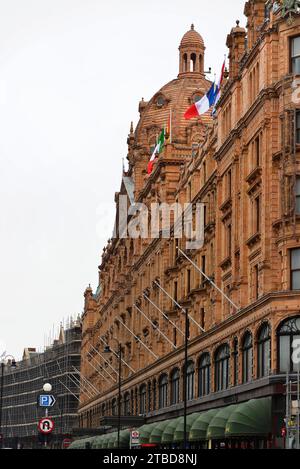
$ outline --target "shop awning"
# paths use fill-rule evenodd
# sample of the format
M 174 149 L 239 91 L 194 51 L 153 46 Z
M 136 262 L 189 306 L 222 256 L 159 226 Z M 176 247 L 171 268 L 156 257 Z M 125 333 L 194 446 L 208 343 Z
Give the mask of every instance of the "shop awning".
M 225 432 L 226 438 L 249 436 L 267 436 L 272 430 L 272 419 L 271 414 L 272 400 L 271 396 L 266 398 L 254 400 L 238 405 L 234 412 L 230 416 L 227 422 Z
M 178 443 L 184 441 L 184 419 L 182 416 L 179 420 L 174 433 L 174 442 Z M 187 418 L 187 437 L 189 437 L 189 433 L 193 423 L 199 417 L 199 413 L 193 413 L 195 414 L 188 415 Z
M 158 422 L 153 428 L 149 439 L 149 443 L 152 444 L 160 444 L 161 442 L 162 436 L 165 429 L 168 424 L 169 424 L 170 420 L 165 420 L 167 421 Z
M 115 432 L 110 434 L 109 433 L 107 440 L 107 446 L 106 444 L 107 449 L 113 449 L 114 447 L 115 440 L 117 437 L 117 433 Z
M 199 441 L 206 440 L 207 438 L 207 430 L 212 420 L 216 415 L 219 411 L 219 409 L 213 409 L 206 412 L 200 413 L 202 414 L 197 414 L 197 418 L 193 423 L 190 430 L 189 437 L 189 441 Z
M 92 449 L 100 449 L 102 448 L 102 444 L 103 438 L 105 435 L 101 435 L 96 437 L 95 437 L 92 443 Z
M 125 448 L 129 448 L 130 444 L 130 431 L 128 430 L 124 430 L 120 432 L 120 448 L 125 449 Z M 114 446 L 116 449 L 118 446 L 118 434 L 116 434 Z
M 182 417 L 179 417 L 179 418 L 172 420 L 170 420 L 167 426 L 166 426 L 162 435 L 161 442 L 163 444 L 172 444 L 174 441 L 174 435 L 177 425 Z
M 140 438 L 140 444 L 142 445 L 149 444 L 149 440 L 151 435 L 151 433 L 155 425 L 157 425 L 157 423 L 150 423 L 152 424 L 147 424 L 139 428 Z
M 225 431 L 228 419 L 236 409 L 239 406 L 233 405 L 220 409 L 213 418 L 210 423 L 207 430 L 207 440 L 217 440 L 225 438 Z
M 107 448 L 108 440 L 108 439 L 110 436 L 110 434 L 105 434 L 102 439 L 102 444 L 101 448 L 104 449 L 102 448 Z
M 95 437 L 91 437 L 89 438 L 83 438 L 75 441 L 70 444 L 69 449 L 86 449 L 86 444 L 90 443 L 91 447 L 95 439 Z

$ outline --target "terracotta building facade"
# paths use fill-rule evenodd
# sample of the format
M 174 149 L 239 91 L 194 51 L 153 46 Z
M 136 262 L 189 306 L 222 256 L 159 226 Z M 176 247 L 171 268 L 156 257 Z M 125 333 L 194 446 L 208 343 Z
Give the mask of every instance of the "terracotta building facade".
M 99 269 L 99 287 L 95 294 L 90 287 L 85 292 L 81 369 L 84 376 L 99 392 L 92 400 L 82 390 L 79 414 L 80 425 L 84 428 L 98 428 L 101 417 L 118 414 L 118 357 L 102 353 L 107 345 L 116 352 L 122 346 L 122 415 L 144 415 L 148 424 L 181 417 L 183 411 L 184 315 L 169 297 L 174 298 L 182 308 L 187 309 L 191 318 L 187 374 L 188 414 L 204 412 L 257 399 L 271 399 L 272 421 L 268 436 L 264 436 L 264 445 L 282 445 L 281 429 L 284 425 L 286 374 L 297 372 L 291 357 L 293 340 L 300 337 L 300 103 L 297 92 L 297 77 L 300 73 L 300 14 L 287 9 L 284 2 L 250 0 L 245 4 L 246 30 L 237 22 L 227 37 L 229 64 L 222 85 L 222 93 L 213 117 L 210 112 L 200 118 L 186 121 L 183 116 L 188 107 L 203 96 L 212 85 L 205 75 L 205 42 L 193 25 L 183 38 L 179 48 L 179 76 L 166 85 L 148 102 L 142 100 L 139 105 L 140 120 L 135 130 L 131 125 L 128 141 L 128 170 L 123 176 L 120 190 L 116 195 L 116 222 L 120 214 L 119 195 L 126 196 L 130 207 L 143 202 L 148 208 L 154 203 L 204 203 L 205 237 L 202 249 L 185 251 L 186 238 L 176 239 L 173 227 L 168 238 L 122 238 L 118 233 L 104 248 Z M 172 133 L 149 176 L 147 165 L 158 135 L 172 115 Z M 224 296 L 183 256 L 179 248 L 223 291 Z M 157 284 L 161 285 L 168 295 L 164 294 Z

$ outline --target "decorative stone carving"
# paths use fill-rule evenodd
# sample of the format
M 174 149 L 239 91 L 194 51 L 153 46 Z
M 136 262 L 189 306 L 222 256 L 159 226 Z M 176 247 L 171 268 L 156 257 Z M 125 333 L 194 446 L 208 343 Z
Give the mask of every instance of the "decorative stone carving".
M 300 1 L 298 0 L 283 0 L 282 11 L 282 17 L 285 18 L 288 16 L 288 19 L 289 23 L 293 23 L 294 19 L 293 18 L 293 14 L 295 14 L 299 13 L 300 5 Z

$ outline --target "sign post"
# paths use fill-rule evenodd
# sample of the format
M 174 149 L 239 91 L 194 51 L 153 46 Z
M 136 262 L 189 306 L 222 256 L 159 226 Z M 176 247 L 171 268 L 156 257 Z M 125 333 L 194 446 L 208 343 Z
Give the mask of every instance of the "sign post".
M 132 430 L 130 434 L 130 448 L 132 448 L 140 446 L 140 435 L 139 431 L 135 430 Z

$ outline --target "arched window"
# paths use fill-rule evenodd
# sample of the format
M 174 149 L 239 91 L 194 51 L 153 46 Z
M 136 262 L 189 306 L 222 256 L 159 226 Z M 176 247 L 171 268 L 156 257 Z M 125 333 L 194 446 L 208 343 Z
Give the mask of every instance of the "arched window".
M 105 403 L 103 404 L 102 405 L 102 416 L 105 416 L 106 414 L 106 407 Z
M 196 70 L 196 62 L 197 58 L 195 53 L 191 54 L 190 63 L 190 70 L 191 72 L 195 72 Z
M 233 378 L 233 382 L 234 386 L 237 386 L 239 382 L 239 356 L 238 343 L 238 339 L 236 338 L 234 339 L 233 348 L 233 374 L 234 374 Z
M 140 414 L 146 414 L 146 394 L 147 390 L 146 385 L 142 385 L 140 388 L 139 392 L 140 404 Z
M 162 409 L 166 407 L 167 407 L 168 387 L 168 379 L 167 375 L 164 375 L 160 377 L 159 384 L 159 408 Z
M 258 335 L 258 340 L 257 344 L 258 350 L 258 378 L 269 376 L 271 368 L 271 335 L 270 328 L 269 324 L 264 324 L 261 328 Z
M 152 402 L 152 385 L 150 380 L 148 383 L 148 402 L 147 400 L 148 408 L 148 412 L 150 413 L 152 409 L 151 410 Z
M 187 72 L 187 54 L 184 54 L 183 57 L 183 71 L 186 72 Z
M 195 369 L 194 364 L 193 362 L 189 362 L 187 366 L 187 391 L 187 399 L 189 400 L 193 400 L 194 398 L 195 393 L 194 392 L 194 385 Z
M 180 379 L 180 371 L 177 369 L 176 369 L 172 371 L 171 378 L 171 405 L 174 405 L 179 403 L 179 399 Z
M 156 411 L 157 407 L 157 384 L 155 379 L 154 378 L 153 385 L 153 411 Z
M 244 337 L 242 345 L 243 365 L 243 383 L 246 383 L 251 381 L 252 380 L 253 372 L 253 343 L 252 334 L 249 332 L 247 332 Z
M 298 371 L 298 364 L 294 363 L 292 358 L 293 354 L 293 344 L 294 340 L 300 340 L 300 317 L 294 317 L 296 318 L 291 318 L 283 322 L 278 329 L 277 333 L 278 339 L 278 364 L 279 372 L 293 372 Z
M 113 399 L 112 404 L 112 416 L 116 416 L 117 414 L 117 400 L 115 399 Z
M 131 412 L 130 405 L 130 394 L 128 393 L 126 393 L 124 397 L 124 415 L 126 416 L 130 416 Z
M 220 347 L 217 351 L 215 357 L 215 386 L 216 392 L 220 391 L 225 390 L 229 387 L 229 373 L 230 351 L 229 347 L 227 344 Z
M 198 381 L 199 397 L 202 397 L 210 394 L 210 385 L 211 363 L 210 356 L 207 352 L 201 356 L 199 361 L 198 376 Z

